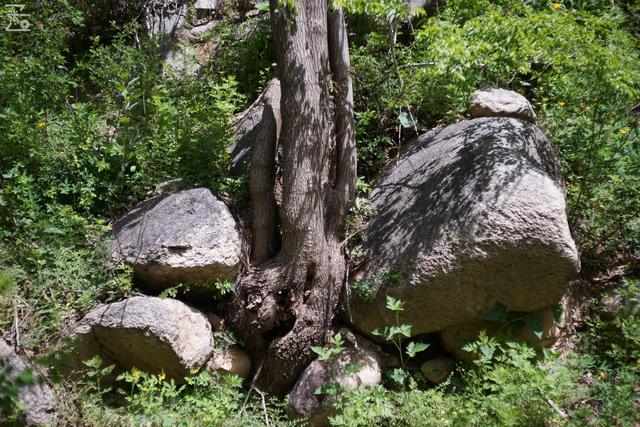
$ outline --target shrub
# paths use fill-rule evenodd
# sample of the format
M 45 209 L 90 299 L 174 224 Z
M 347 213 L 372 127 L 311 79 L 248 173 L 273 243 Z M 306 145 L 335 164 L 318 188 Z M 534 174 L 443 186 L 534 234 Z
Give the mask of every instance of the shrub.
M 501 344 L 483 335 L 473 348 L 485 355 L 478 360 L 475 369 L 458 371 L 465 376 L 455 380 L 465 382 L 457 385 L 451 380 L 437 387 L 424 390 L 416 388 L 398 392 L 389 391 L 379 386 L 370 390 L 358 389 L 346 392 L 342 401 L 337 403 L 341 413 L 332 419 L 332 425 L 347 426 L 391 425 L 398 426 L 474 426 L 567 425 L 565 409 L 584 397 L 584 388 L 575 386 L 579 371 L 567 364 L 560 364 L 555 361 L 538 361 L 533 350 L 523 344 L 513 343 Z
M 576 425 L 607 425 L 620 426 L 633 425 L 637 420 L 638 412 L 637 391 L 640 374 L 640 281 L 628 278 L 624 280 L 623 286 L 613 292 L 614 303 L 605 308 L 609 311 L 614 310 L 606 315 L 594 316 L 587 321 L 587 330 L 581 334 L 582 367 L 585 371 L 583 382 L 590 384 L 591 405 L 581 405 L 576 411 Z
M 236 89 L 237 83 L 230 77 L 213 75 L 201 80 L 163 73 L 157 42 L 139 35 L 139 26 L 134 23 L 125 25 L 107 44 L 97 36 L 87 43 L 87 49 L 70 52 L 71 38 L 83 27 L 83 16 L 69 3 L 63 2 L 54 8 L 45 5 L 37 10 L 28 10 L 38 30 L 22 33 L 1 32 L 0 55 L 6 59 L 0 72 L 0 187 L 0 252 L 7 255 L 0 258 L 0 267 L 22 272 L 17 282 L 18 293 L 12 301 L 4 301 L 0 324 L 9 324 L 14 307 L 26 327 L 23 336 L 25 346 L 37 346 L 55 337 L 64 323 L 98 302 L 124 296 L 129 293 L 131 285 L 128 270 L 116 267 L 108 261 L 99 244 L 107 230 L 107 220 L 150 194 L 158 183 L 180 177 L 186 185 L 202 185 L 219 191 L 230 186 L 226 171 L 228 159 L 227 147 L 231 140 L 233 115 L 244 101 Z

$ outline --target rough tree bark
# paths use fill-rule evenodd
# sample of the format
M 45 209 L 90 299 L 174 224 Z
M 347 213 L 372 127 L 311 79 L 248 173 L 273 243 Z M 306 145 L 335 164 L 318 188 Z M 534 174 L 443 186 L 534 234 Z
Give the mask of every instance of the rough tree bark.
M 287 392 L 313 357 L 310 347 L 324 344 L 329 336 L 334 315 L 345 277 L 345 258 L 340 242 L 343 220 L 354 195 L 356 171 L 356 155 L 353 120 L 353 100 L 346 30 L 342 11 L 330 11 L 327 0 L 298 0 L 293 11 L 276 0 L 271 0 L 271 21 L 281 87 L 281 111 L 282 123 L 280 141 L 283 147 L 281 226 L 282 247 L 276 256 L 251 269 L 240 280 L 227 316 L 230 324 L 254 356 L 254 366 L 259 367 L 258 385 L 265 391 L 281 395 Z M 271 201 L 264 197 L 258 201 L 261 213 L 272 208 Z M 256 175 L 271 177 L 264 164 Z
M 278 79 L 272 79 L 267 86 L 260 98 L 263 110 L 262 116 L 254 144 L 252 158 L 250 167 L 249 188 L 251 200 L 251 227 L 252 233 L 251 262 L 255 265 L 259 265 L 273 256 L 279 246 L 277 206 L 274 191 L 276 176 L 276 169 L 275 160 L 281 125 L 280 104 L 281 95 L 280 83 Z

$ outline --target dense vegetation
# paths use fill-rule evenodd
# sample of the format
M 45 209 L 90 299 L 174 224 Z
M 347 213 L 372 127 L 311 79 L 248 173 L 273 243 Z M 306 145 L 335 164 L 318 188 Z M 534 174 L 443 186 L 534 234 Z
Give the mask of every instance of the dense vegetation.
M 523 344 L 484 338 L 474 348 L 483 356 L 470 365 L 460 365 L 454 375 L 440 387 L 428 388 L 417 373 L 400 387 L 393 382 L 370 390 L 338 391 L 341 414 L 333 419 L 334 425 L 633 425 L 640 418 L 640 289 L 638 261 L 640 257 L 640 5 L 633 1 L 449 0 L 411 18 L 398 0 L 375 2 L 348 1 L 357 126 L 360 189 L 364 194 L 377 171 L 420 132 L 465 118 L 469 96 L 475 89 L 496 85 L 526 94 L 536 109 L 539 124 L 559 150 L 568 191 L 568 207 L 573 235 L 580 247 L 587 293 L 593 300 L 571 350 L 541 356 Z M 267 20 L 259 21 L 246 38 L 236 36 L 230 17 L 209 33 L 221 46 L 200 77 L 176 74 L 162 66 L 159 42 L 148 38 L 127 7 L 99 25 L 83 1 L 40 2 L 31 9 L 32 32 L 0 32 L 0 330 L 27 352 L 42 356 L 56 351 L 63 328 L 98 302 L 116 300 L 133 293 L 129 269 L 107 262 L 99 243 L 113 218 L 154 192 L 158 183 L 177 178 L 213 189 L 240 209 L 246 197 L 246 179 L 227 175 L 234 115 L 252 103 L 274 70 Z M 247 398 L 240 380 L 198 372 L 183 387 L 137 370 L 122 378 L 122 384 L 106 387 L 97 381 L 107 368 L 94 361 L 91 377 L 58 384 L 69 396 L 61 409 L 66 423 L 129 425 L 199 425 L 236 424 L 287 423 L 281 402 L 267 401 L 263 410 L 260 395 Z M 10 389 L 0 374 L 0 399 Z M 353 217 L 366 214 L 366 205 L 357 204 Z M 616 299 L 614 308 L 602 302 Z

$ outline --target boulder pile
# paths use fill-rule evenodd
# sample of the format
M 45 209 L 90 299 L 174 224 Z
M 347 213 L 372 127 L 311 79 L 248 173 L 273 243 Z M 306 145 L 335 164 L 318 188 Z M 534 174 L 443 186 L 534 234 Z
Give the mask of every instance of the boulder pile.
M 366 225 L 365 260 L 349 279 L 373 286 L 364 295 L 351 294 L 344 318 L 358 332 L 374 341 L 381 339 L 372 330 L 402 324 L 411 325 L 410 337 L 438 332 L 444 350 L 460 359 L 466 358 L 461 344 L 474 338 L 481 330 L 500 331 L 500 321 L 535 318 L 519 336 L 535 345 L 549 345 L 554 339 L 553 305 L 557 304 L 579 268 L 578 254 L 567 224 L 564 184 L 556 151 L 535 122 L 535 113 L 524 96 L 497 88 L 475 92 L 470 98 L 470 119 L 424 134 L 379 176 L 369 197 L 377 215 Z M 206 188 L 178 190 L 146 201 L 114 224 L 110 246 L 112 257 L 132 267 L 138 283 L 156 293 L 180 285 L 187 285 L 202 307 L 215 295 L 216 282 L 237 280 L 244 250 L 239 229 L 227 206 Z M 240 347 L 225 345 L 214 340 L 214 332 L 224 330 L 224 322 L 213 313 L 203 313 L 177 299 L 139 296 L 96 307 L 87 314 L 73 331 L 77 362 L 99 355 L 122 370 L 133 368 L 164 374 L 180 383 L 193 370 L 221 370 L 247 378 L 251 372 L 250 358 Z M 291 391 L 288 410 L 294 418 L 307 418 L 312 425 L 323 425 L 332 413 L 332 396 L 318 391 L 335 383 L 344 388 L 371 387 L 382 382 L 381 348 L 344 327 L 339 331 L 346 341 L 345 349 L 327 360 L 314 360 L 305 370 Z M 254 139 L 264 115 L 260 99 L 238 120 L 232 172 L 243 174 L 249 163 Z M 429 382 L 437 385 L 447 379 L 454 368 L 452 359 L 431 350 L 415 363 Z M 403 311 L 389 311 L 387 296 L 405 302 Z M 268 90 L 280 90 L 275 79 Z
M 236 222 L 226 205 L 205 188 L 192 188 L 155 197 L 142 203 L 114 224 L 109 244 L 111 257 L 132 267 L 137 281 L 144 289 L 159 292 L 185 284 L 189 299 L 202 300 L 216 295 L 216 284 L 220 282 L 234 282 L 241 265 L 242 242 Z M 98 306 L 85 315 L 68 336 L 72 339 L 73 370 L 81 370 L 83 361 L 99 355 L 106 364 L 116 364 L 119 371 L 136 368 L 153 373 L 163 373 L 180 384 L 185 377 L 198 370 L 222 371 L 247 378 L 251 368 L 250 359 L 240 347 L 214 341 L 214 333 L 223 331 L 223 322 L 213 313 L 205 314 L 177 299 L 148 296 L 136 296 L 117 302 Z

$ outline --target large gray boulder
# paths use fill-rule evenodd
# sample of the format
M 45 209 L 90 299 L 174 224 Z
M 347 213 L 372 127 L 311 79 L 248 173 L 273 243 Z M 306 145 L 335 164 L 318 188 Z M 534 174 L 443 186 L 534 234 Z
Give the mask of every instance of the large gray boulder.
M 33 384 L 20 386 L 18 392 L 17 401 L 23 408 L 19 410 L 18 414 L 20 425 L 35 426 L 48 425 L 52 425 L 55 420 L 56 409 L 58 405 L 53 392 L 50 387 L 43 382 L 41 377 L 33 373 L 33 369 L 2 340 L 0 340 L 0 373 L 3 373 L 10 382 L 15 383 L 19 376 L 24 372 L 30 370 Z M 0 425 L 4 425 L 1 412 L 0 414 Z
M 206 293 L 213 292 L 212 282 L 229 280 L 233 281 L 240 267 L 242 249 L 240 236 L 234 219 L 225 204 L 214 196 L 209 189 L 197 188 L 178 192 L 162 197 L 157 197 L 144 202 L 115 224 L 113 228 L 113 240 L 110 247 L 114 258 L 132 266 L 137 278 L 153 289 L 160 290 L 180 284 L 188 284 L 192 293 Z
M 497 88 L 489 88 L 476 91 L 470 97 L 470 104 L 469 111 L 472 117 L 476 118 L 481 117 L 512 117 L 517 118 L 535 123 L 536 119 L 536 115 L 529 101 L 523 96 L 513 91 Z
M 366 260 L 357 277 L 373 283 L 374 297 L 370 301 L 352 297 L 348 317 L 357 329 L 369 335 L 374 328 L 396 324 L 395 315 L 386 308 L 386 295 L 403 300 L 406 308 L 400 314 L 400 322 L 413 325 L 412 334 L 430 333 L 455 325 L 470 323 L 481 319 L 500 302 L 511 312 L 533 312 L 558 303 L 569 281 L 579 269 L 578 253 L 569 231 L 565 210 L 565 194 L 557 154 L 545 135 L 532 123 L 510 118 L 480 118 L 454 124 L 439 131 L 426 133 L 396 161 L 376 182 L 370 197 L 378 215 L 367 225 L 365 245 Z M 394 273 L 398 280 L 383 280 L 384 273 Z
M 98 355 L 109 364 L 116 363 L 120 369 L 127 370 L 135 367 L 146 372 L 157 373 L 163 372 L 169 377 L 181 383 L 192 369 L 203 368 L 213 354 L 214 348 L 213 336 L 210 324 L 205 315 L 175 299 L 137 296 L 115 303 L 98 306 L 85 316 L 73 332 L 76 365 L 81 361 Z
M 335 415 L 332 406 L 333 396 L 326 394 L 317 394 L 316 392 L 320 387 L 328 385 L 333 382 L 337 382 L 342 388 L 351 389 L 358 387 L 372 387 L 380 383 L 382 371 L 380 357 L 375 345 L 363 338 L 342 327 L 340 332 L 346 343 L 345 347 L 337 356 L 327 361 L 315 360 L 307 367 L 292 389 L 288 402 L 289 412 L 293 418 L 307 418 L 310 425 L 326 425 L 327 417 Z M 344 372 L 348 365 L 359 365 L 360 369 L 352 373 Z

